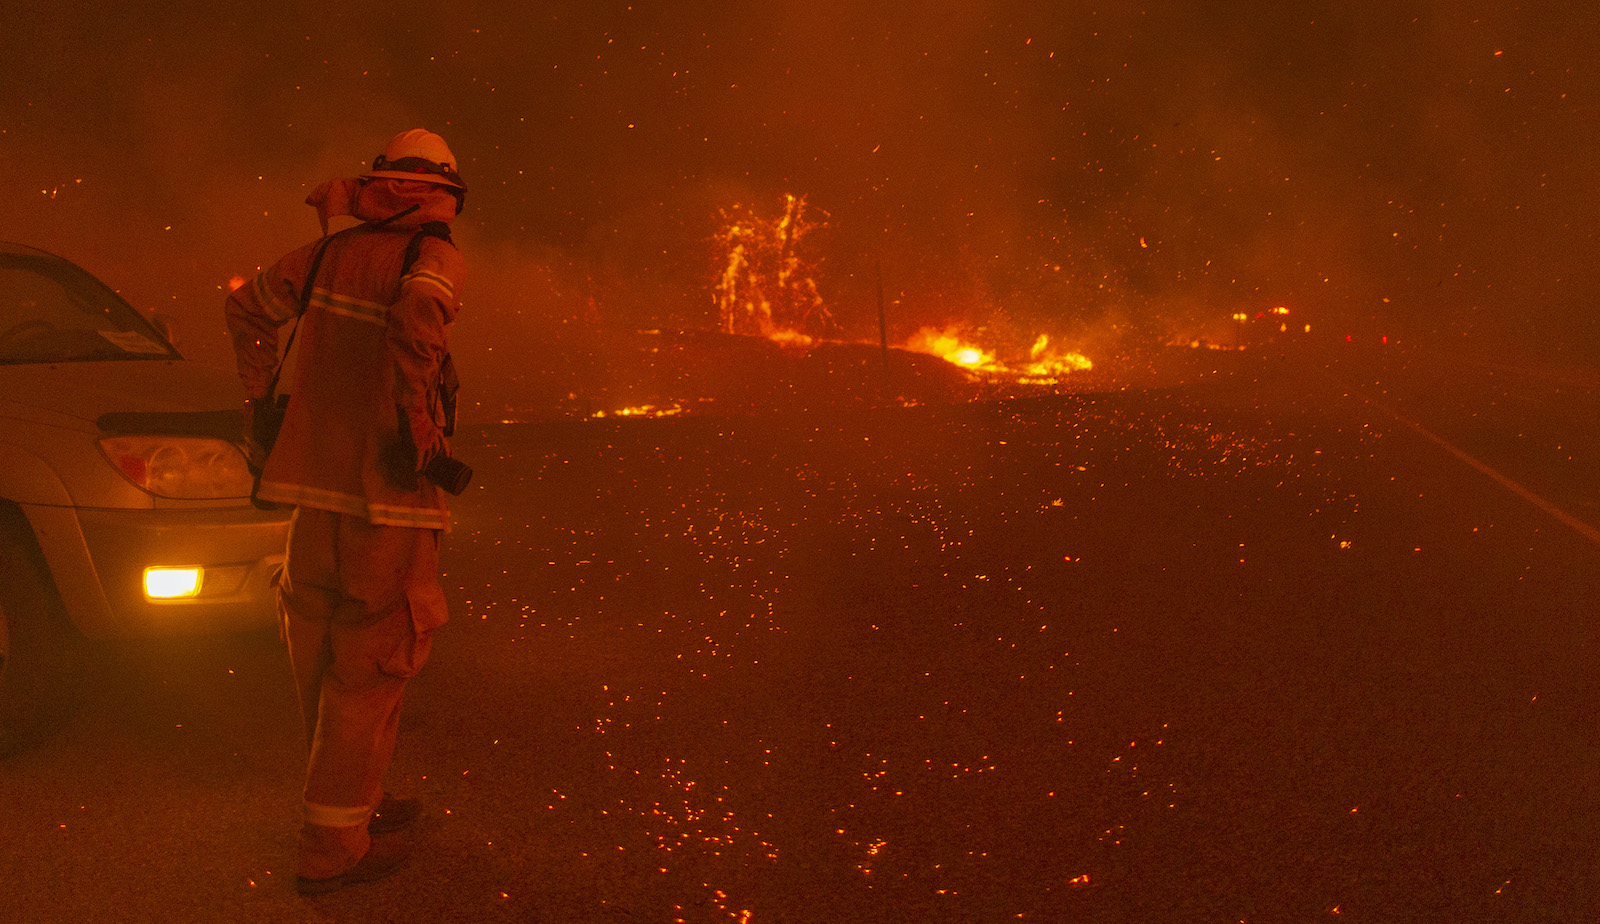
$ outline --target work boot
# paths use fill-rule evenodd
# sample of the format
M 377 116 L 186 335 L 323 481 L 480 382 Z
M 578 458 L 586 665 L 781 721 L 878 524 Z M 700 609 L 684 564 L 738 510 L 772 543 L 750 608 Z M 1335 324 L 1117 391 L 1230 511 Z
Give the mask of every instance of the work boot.
M 307 896 L 326 894 L 348 886 L 373 882 L 386 878 L 404 866 L 408 858 L 408 852 L 399 837 L 374 837 L 368 850 L 353 867 L 337 875 L 322 878 L 296 877 L 296 886 L 300 895 Z
M 421 814 L 421 804 L 419 799 L 397 799 L 385 792 L 380 802 L 374 810 L 368 824 L 368 831 L 371 836 L 377 837 L 410 827 Z

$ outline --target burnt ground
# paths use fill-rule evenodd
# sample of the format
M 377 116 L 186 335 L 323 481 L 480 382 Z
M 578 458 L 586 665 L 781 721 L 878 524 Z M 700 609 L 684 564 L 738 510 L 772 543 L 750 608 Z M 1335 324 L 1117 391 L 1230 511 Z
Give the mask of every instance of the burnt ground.
M 301 756 L 285 655 L 267 635 L 103 648 L 76 720 L 56 741 L 3 766 L 0 920 L 329 921 L 1591 921 L 1600 916 L 1600 770 L 1594 606 L 1600 547 L 1395 419 L 1396 412 L 1593 524 L 1593 388 L 1497 373 L 1460 378 L 1443 363 L 1194 355 L 1169 385 L 912 408 L 843 407 L 728 416 L 475 425 L 458 443 L 479 477 L 457 506 L 443 577 L 454 613 L 409 701 L 393 788 L 427 799 L 412 869 L 383 884 L 301 901 L 289 886 Z

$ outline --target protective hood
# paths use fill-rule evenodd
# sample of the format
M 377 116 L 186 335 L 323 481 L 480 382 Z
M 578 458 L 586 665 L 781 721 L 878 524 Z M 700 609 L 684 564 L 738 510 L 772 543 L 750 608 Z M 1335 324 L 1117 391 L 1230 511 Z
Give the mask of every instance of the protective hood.
M 361 221 L 381 221 L 416 205 L 416 211 L 395 220 L 388 226 L 400 230 L 415 230 L 425 223 L 434 221 L 451 222 L 457 215 L 457 199 L 447 188 L 436 184 L 411 182 L 403 183 L 411 189 L 401 190 L 401 184 L 382 178 L 338 178 L 327 182 L 316 188 L 306 199 L 307 204 L 316 208 L 324 235 L 328 234 L 330 217 L 349 215 Z

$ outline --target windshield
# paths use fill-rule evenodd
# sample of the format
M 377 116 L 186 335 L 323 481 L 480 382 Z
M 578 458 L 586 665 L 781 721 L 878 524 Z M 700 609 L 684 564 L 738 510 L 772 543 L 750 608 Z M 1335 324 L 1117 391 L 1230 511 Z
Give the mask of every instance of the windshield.
M 0 364 L 11 364 L 136 359 L 174 359 L 181 358 L 160 332 L 119 296 L 82 269 L 61 258 L 43 254 L 0 253 Z

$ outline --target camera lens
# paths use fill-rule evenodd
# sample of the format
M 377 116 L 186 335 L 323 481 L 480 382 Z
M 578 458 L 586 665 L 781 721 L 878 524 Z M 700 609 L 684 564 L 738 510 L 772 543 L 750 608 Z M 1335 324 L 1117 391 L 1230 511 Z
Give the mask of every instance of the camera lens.
M 464 491 L 472 477 L 472 469 L 464 463 L 451 457 L 442 455 L 432 458 L 423 472 L 429 480 L 452 495 L 458 495 Z

